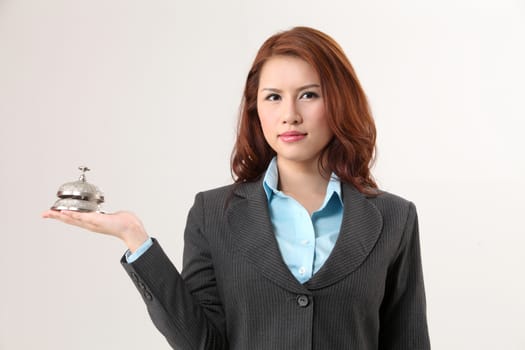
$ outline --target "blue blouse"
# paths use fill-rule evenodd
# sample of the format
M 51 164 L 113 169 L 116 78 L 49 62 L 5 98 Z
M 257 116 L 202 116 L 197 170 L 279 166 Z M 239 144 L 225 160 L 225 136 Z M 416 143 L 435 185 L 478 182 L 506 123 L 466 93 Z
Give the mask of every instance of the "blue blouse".
M 310 216 L 308 212 L 301 204 L 291 197 L 278 190 L 278 171 L 276 157 L 271 162 L 265 174 L 263 185 L 268 199 L 270 216 L 280 251 L 284 261 L 297 280 L 301 283 L 308 281 L 322 266 L 330 254 L 339 235 L 343 214 L 343 202 L 341 196 L 341 184 L 336 175 L 332 174 L 327 186 L 325 198 L 322 206 Z

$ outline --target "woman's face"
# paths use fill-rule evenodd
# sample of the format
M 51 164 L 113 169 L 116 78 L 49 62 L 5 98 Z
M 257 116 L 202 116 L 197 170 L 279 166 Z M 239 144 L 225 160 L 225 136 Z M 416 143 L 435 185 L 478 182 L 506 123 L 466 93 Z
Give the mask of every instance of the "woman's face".
M 264 65 L 261 72 L 257 96 L 257 109 L 262 128 L 266 141 L 277 154 L 279 161 L 292 161 L 316 166 L 321 152 L 332 138 L 333 134 L 328 125 L 320 81 L 318 74 L 306 61 L 295 57 L 287 56 L 275 56 L 267 61 Z

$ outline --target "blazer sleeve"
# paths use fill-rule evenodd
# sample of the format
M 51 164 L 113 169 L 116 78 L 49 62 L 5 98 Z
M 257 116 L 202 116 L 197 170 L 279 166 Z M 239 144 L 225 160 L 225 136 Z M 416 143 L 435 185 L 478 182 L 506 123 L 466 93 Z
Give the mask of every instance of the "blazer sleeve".
M 414 204 L 410 203 L 406 222 L 401 243 L 396 256 L 388 271 L 385 295 L 380 310 L 380 323 L 379 350 L 429 350 L 430 344 L 426 316 L 426 304 L 422 268 L 417 215 Z
M 174 349 L 227 349 L 223 308 L 218 296 L 212 260 L 208 245 L 203 233 L 203 226 L 204 218 L 201 194 L 197 194 L 194 204 L 189 213 L 185 233 L 184 264 L 188 271 L 183 278 L 161 248 L 157 240 L 153 239 L 153 245 L 139 258 L 135 262 L 128 264 L 123 256 L 121 263 L 130 276 L 140 293 L 147 307 L 148 312 L 154 324 Z

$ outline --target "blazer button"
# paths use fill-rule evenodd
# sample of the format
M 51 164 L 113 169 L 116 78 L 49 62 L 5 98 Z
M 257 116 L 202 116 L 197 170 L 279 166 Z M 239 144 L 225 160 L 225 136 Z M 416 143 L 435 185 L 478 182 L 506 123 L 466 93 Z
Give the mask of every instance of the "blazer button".
M 139 280 L 137 275 L 135 274 L 137 273 L 131 272 L 131 276 L 134 281 L 137 282 L 139 281 L 137 280 Z
M 147 291 L 144 292 L 144 296 L 147 300 L 151 301 L 152 299 L 152 295 Z
M 299 295 L 296 300 L 298 305 L 301 307 L 307 307 L 309 303 L 309 299 L 308 296 L 304 295 Z

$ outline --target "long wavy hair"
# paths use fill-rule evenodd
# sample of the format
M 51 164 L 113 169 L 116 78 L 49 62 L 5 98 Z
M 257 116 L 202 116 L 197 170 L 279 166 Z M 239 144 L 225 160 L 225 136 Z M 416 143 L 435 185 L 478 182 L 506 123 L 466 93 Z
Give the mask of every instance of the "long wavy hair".
M 316 70 L 320 78 L 322 93 L 324 99 L 328 124 L 334 135 L 332 139 L 323 150 L 319 159 L 319 167 L 326 173 L 335 173 L 341 181 L 352 184 L 361 192 L 368 195 L 377 194 L 377 185 L 372 176 L 370 169 L 374 161 L 376 137 L 376 129 L 367 99 L 350 62 L 339 45 L 329 36 L 315 29 L 304 27 L 297 27 L 275 34 L 266 40 L 258 51 L 247 77 L 240 109 L 236 140 L 231 158 L 231 170 L 235 183 L 258 181 L 265 172 L 275 152 L 265 140 L 257 111 L 257 95 L 261 71 L 265 63 L 272 57 L 281 55 L 297 57 L 306 61 Z

